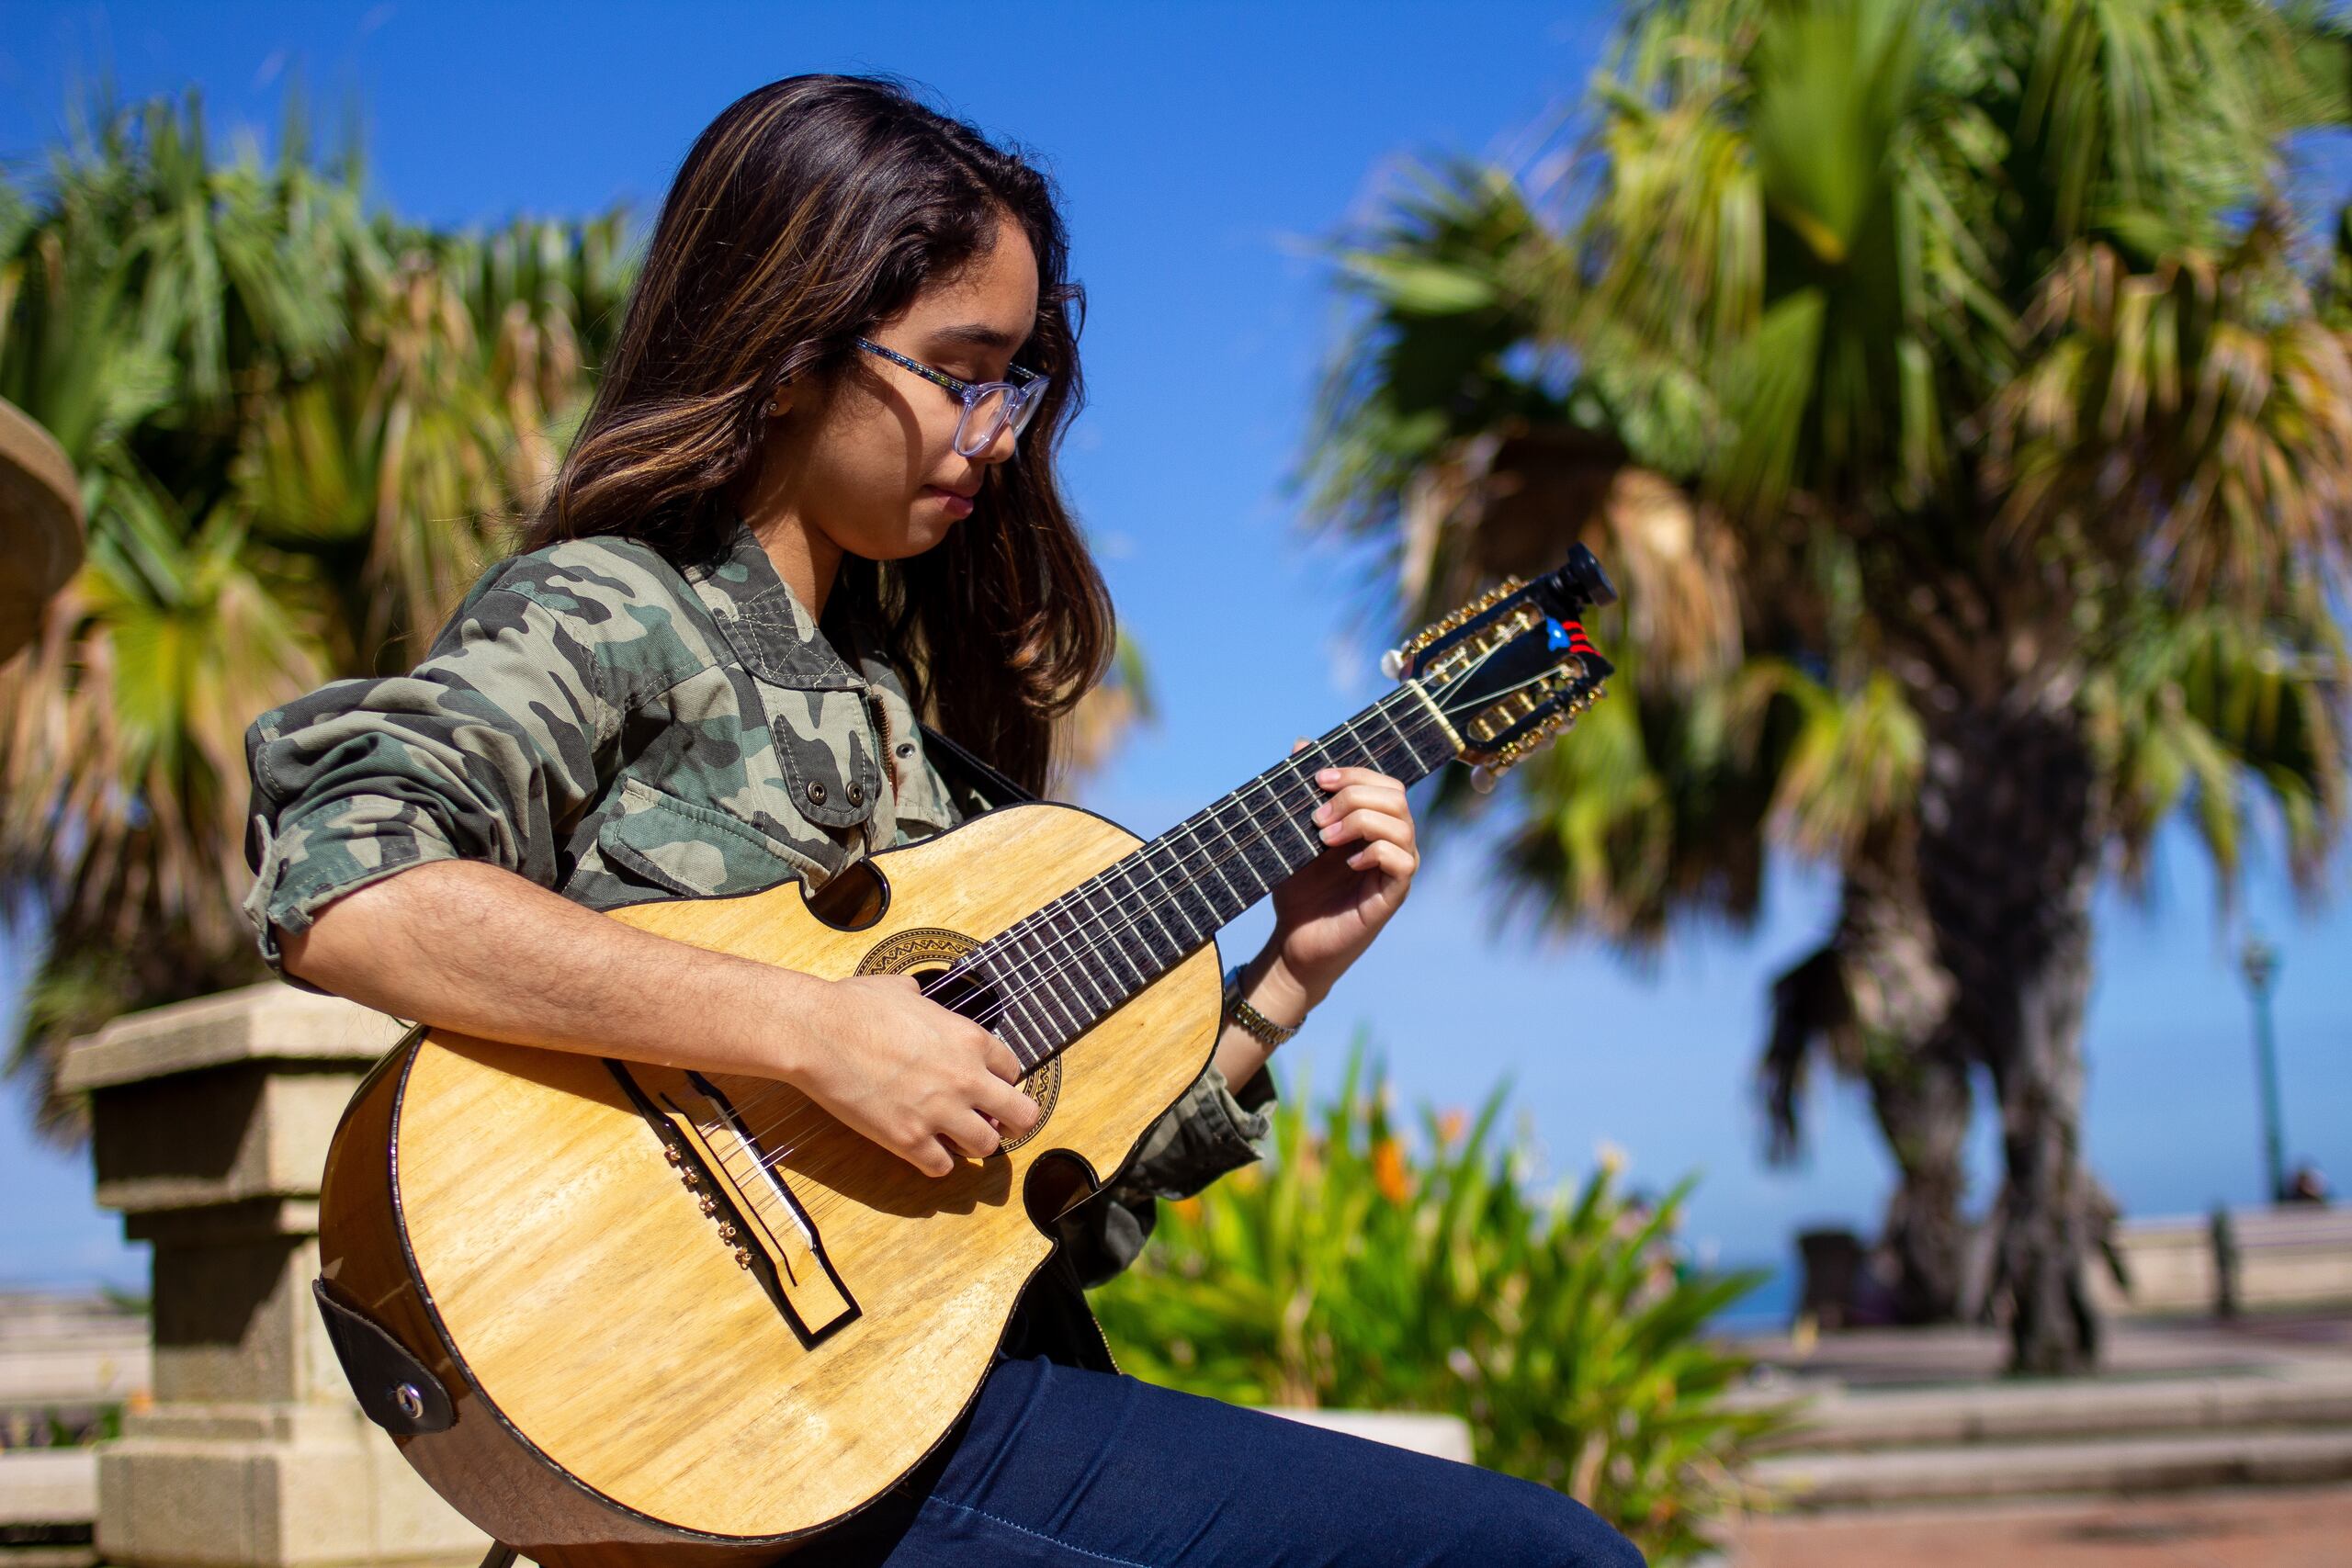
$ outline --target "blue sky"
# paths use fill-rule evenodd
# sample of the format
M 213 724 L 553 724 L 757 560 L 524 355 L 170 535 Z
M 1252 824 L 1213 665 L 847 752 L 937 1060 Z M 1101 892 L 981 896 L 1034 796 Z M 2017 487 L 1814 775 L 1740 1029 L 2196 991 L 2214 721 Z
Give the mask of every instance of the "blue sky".
M 1090 790 L 1089 802 L 1147 834 L 1168 825 L 1374 695 L 1378 638 L 1365 626 L 1363 564 L 1306 532 L 1291 486 L 1311 389 L 1344 319 L 1317 246 L 1373 205 L 1399 156 L 1437 151 L 1507 156 L 1533 125 L 1574 105 L 1599 55 L 1610 13 L 1587 5 L 1019 6 L 968 13 L 891 6 L 322 5 L 0 5 L 0 157 L 18 161 L 59 136 L 73 82 L 108 73 L 126 97 L 199 85 L 217 131 L 247 125 L 266 140 L 297 75 L 332 124 L 350 100 L 365 123 L 374 197 L 413 218 L 458 225 L 628 204 L 648 218 L 691 138 L 732 97 L 772 78 L 808 70 L 891 71 L 927 85 L 955 112 L 1027 145 L 1059 178 L 1090 305 L 1084 345 L 1092 402 L 1071 438 L 1070 479 L 1122 612 L 1153 662 L 1162 716 Z M 1475 832 L 1442 843 L 1395 928 L 1284 1055 L 1327 1077 L 1359 1028 L 1385 1053 L 1404 1098 L 1470 1104 L 1503 1077 L 1556 1173 L 1578 1173 L 1606 1140 L 1647 1184 L 1701 1172 L 1690 1231 L 1726 1259 L 1779 1261 L 1800 1224 L 1874 1224 L 1888 1173 L 1858 1097 L 1816 1085 L 1809 1160 L 1792 1172 L 1763 1168 L 1750 1077 L 1770 977 L 1818 941 L 1835 889 L 1816 873 L 1778 870 L 1755 932 L 1692 929 L 1641 972 L 1587 944 L 1544 943 L 1492 919 L 1484 852 Z M 2256 1196 L 2258 1147 L 2245 1002 L 2231 957 L 2245 920 L 2258 922 L 2285 955 L 2278 1017 L 2290 1151 L 2352 1181 L 2352 922 L 2341 904 L 2301 913 L 2277 877 L 2256 874 L 2225 922 L 2195 853 L 2167 839 L 2150 910 L 2101 899 L 2087 1140 L 2093 1163 L 2132 1213 L 2174 1213 Z M 86 1165 L 31 1146 L 20 1111 L 0 1107 L 0 1280 L 141 1282 L 145 1259 L 91 1203 Z M 1981 1203 L 1997 1166 L 1988 1117 L 1973 1146 Z M 1262 915 L 1227 940 L 1235 954 L 1263 940 Z M 2331 161 L 2311 181 L 2331 201 L 2344 187 Z M 1167 440 L 1170 400 L 1191 411 L 1182 442 Z

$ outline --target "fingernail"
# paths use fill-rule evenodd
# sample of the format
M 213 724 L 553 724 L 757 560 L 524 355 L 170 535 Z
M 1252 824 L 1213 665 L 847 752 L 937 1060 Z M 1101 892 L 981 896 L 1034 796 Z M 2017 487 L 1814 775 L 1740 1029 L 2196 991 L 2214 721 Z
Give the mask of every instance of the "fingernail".
M 1328 803 L 1317 807 L 1312 814 L 1312 819 L 1318 824 L 1329 821 L 1332 808 Z
M 1328 786 L 1337 785 L 1340 777 L 1340 770 L 1333 768 L 1328 768 L 1318 772 L 1317 778 L 1318 783 Z
M 1340 829 L 1337 823 L 1333 823 L 1325 826 L 1321 830 L 1320 837 L 1327 840 L 1332 840 Z

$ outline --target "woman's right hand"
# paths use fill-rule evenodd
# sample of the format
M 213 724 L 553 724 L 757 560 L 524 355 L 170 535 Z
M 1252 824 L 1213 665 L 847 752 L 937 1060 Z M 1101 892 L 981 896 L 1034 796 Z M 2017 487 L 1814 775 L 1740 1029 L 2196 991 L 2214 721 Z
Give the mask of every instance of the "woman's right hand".
M 1041 1114 L 1036 1104 L 1019 1090 L 1023 1066 L 1012 1049 L 979 1025 L 924 998 L 913 977 L 865 975 L 831 983 L 816 1023 L 811 1048 L 788 1075 L 791 1081 L 842 1122 L 936 1179 L 955 1170 L 957 1153 L 981 1159 L 997 1152 L 1002 1140 L 1030 1132 Z

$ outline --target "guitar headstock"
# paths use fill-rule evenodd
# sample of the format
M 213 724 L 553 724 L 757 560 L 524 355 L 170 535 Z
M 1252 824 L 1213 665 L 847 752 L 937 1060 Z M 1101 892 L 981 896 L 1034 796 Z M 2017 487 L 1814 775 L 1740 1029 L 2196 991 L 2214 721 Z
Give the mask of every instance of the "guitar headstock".
M 1419 633 L 1383 660 L 1384 673 L 1418 683 L 1444 719 L 1460 760 L 1474 765 L 1474 786 L 1489 791 L 1504 770 L 1566 728 L 1605 692 L 1603 683 L 1615 668 L 1592 647 L 1577 618 L 1585 609 L 1614 603 L 1618 595 L 1591 552 L 1579 544 L 1558 570 L 1532 581 L 1513 578 Z

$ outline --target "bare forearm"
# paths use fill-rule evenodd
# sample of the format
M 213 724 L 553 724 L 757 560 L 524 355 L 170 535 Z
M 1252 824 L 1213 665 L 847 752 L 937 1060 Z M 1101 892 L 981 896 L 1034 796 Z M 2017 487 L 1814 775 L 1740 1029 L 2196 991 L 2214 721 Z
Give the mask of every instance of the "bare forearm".
M 814 977 L 677 942 L 591 911 L 503 868 L 475 862 L 430 863 L 362 888 L 322 908 L 310 931 L 284 937 L 286 968 L 309 982 L 388 1013 L 490 1039 L 718 1071 L 787 1077 L 825 1002 L 825 983 Z

